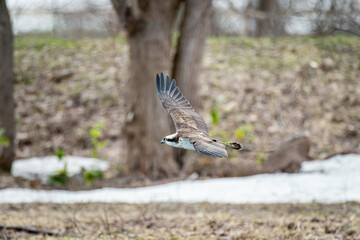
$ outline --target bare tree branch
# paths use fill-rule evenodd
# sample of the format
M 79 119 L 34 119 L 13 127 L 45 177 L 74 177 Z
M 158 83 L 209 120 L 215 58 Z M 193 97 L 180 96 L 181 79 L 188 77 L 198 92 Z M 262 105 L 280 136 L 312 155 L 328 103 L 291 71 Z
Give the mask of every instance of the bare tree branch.
M 66 232 L 62 232 L 44 229 L 41 229 L 33 227 L 26 226 L 12 225 L 8 225 L 0 224 L 0 229 L 4 230 L 9 229 L 16 231 L 23 232 L 27 232 L 33 234 L 44 234 L 52 236 L 69 236 L 80 237 L 83 235 L 77 234 L 70 234 Z

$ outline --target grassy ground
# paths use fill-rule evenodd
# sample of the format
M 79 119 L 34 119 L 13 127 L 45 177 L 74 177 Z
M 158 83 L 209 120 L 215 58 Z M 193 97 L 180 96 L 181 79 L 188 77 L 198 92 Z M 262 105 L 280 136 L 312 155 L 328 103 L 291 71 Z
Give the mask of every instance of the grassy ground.
M 73 205 L 61 204 L 42 204 L 0 205 L 0 223 L 10 225 L 23 225 L 55 230 L 65 231 L 74 234 L 83 234 L 82 239 L 360 239 L 360 204 L 356 203 L 336 204 L 327 205 L 323 204 L 276 204 L 264 205 L 260 204 L 252 205 L 247 204 L 241 205 L 215 204 L 202 203 L 196 204 L 170 203 L 158 203 L 134 205 L 130 204 L 109 204 L 98 203 L 94 204 L 77 204 Z M 44 236 L 6 230 L 5 235 L 12 239 L 25 239 L 42 238 Z M 75 237 L 47 237 L 45 239 L 71 239 Z

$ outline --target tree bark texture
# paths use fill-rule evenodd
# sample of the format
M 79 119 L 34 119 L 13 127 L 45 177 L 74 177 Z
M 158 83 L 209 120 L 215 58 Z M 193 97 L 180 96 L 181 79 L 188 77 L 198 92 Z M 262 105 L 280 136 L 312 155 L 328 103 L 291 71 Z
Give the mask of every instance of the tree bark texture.
M 279 6 L 278 0 L 259 0 L 258 10 L 264 12 L 267 16 L 267 18 L 263 19 L 258 19 L 257 22 L 256 36 L 258 37 L 265 36 L 280 36 L 285 34 L 285 23 L 284 16 L 282 16 L 281 11 L 280 4 Z
M 194 0 L 187 0 L 185 4 L 185 12 L 180 31 L 180 35 L 178 41 L 177 48 L 173 63 L 172 77 L 176 79 L 178 84 L 194 108 L 199 106 L 197 94 L 198 86 L 198 79 L 201 69 L 201 64 L 205 43 L 206 32 L 209 25 L 212 7 L 212 0 L 204 0 L 200 1 Z
M 13 80 L 13 37 L 10 19 L 5 0 L 0 0 L 0 128 L 5 129 L 5 135 L 9 140 L 9 146 L 0 146 L 0 169 L 10 172 L 13 161 L 15 157 L 15 127 L 14 106 L 13 91 L 14 93 Z
M 156 93 L 155 78 L 156 74 L 162 72 L 167 75 L 171 66 L 171 35 L 174 22 L 179 4 L 177 0 L 165 1 L 160 0 L 144 1 L 130 1 L 112 0 L 113 5 L 127 32 L 127 36 L 130 50 L 130 57 L 128 90 L 126 98 L 126 109 L 127 115 L 123 133 L 125 134 L 126 140 L 125 148 L 126 154 L 127 170 L 130 172 L 140 172 L 153 178 L 157 178 L 171 176 L 177 174 L 179 170 L 174 158 L 173 149 L 168 146 L 160 146 L 160 140 L 165 136 L 171 133 L 167 112 L 163 109 Z
M 180 30 L 176 52 L 173 63 L 172 74 L 173 78 L 176 79 L 177 83 L 180 87 L 181 90 L 196 110 L 199 106 L 199 99 L 197 95 L 198 91 L 198 80 L 201 69 L 201 62 L 203 54 L 207 29 L 210 23 L 212 7 L 212 0 L 187 0 L 185 3 L 185 10 Z M 175 149 L 175 158 L 179 165 L 182 166 L 184 162 L 185 150 L 179 149 Z

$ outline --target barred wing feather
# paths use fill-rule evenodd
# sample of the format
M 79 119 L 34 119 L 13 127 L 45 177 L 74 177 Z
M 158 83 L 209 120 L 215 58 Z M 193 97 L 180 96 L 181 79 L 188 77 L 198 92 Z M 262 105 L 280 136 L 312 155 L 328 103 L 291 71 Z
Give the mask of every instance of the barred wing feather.
M 162 103 L 162 105 L 168 112 L 171 116 L 177 130 L 179 131 L 183 128 L 191 128 L 194 130 L 199 130 L 207 135 L 208 135 L 208 130 L 207 126 L 205 122 L 195 111 L 187 99 L 183 95 L 180 90 L 176 85 L 175 79 L 170 82 L 169 76 L 167 76 L 165 81 L 163 73 L 160 74 L 156 76 L 156 83 L 157 93 Z
M 197 151 L 206 155 L 208 155 L 218 157 L 228 157 L 227 151 L 225 149 L 224 145 L 221 144 L 217 142 L 211 142 L 199 141 L 195 141 L 193 145 L 196 151 Z

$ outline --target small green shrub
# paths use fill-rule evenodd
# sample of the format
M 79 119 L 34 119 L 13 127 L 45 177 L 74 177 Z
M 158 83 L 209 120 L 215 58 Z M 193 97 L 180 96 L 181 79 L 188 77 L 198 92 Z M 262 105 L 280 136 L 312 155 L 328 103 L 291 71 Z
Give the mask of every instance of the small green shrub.
M 256 159 L 256 163 L 260 164 L 260 166 L 263 162 L 265 157 L 265 154 L 262 152 L 257 152 Z
M 212 121 L 213 126 L 214 125 L 217 125 L 219 121 L 219 114 L 217 109 L 213 108 L 212 108 L 210 112 L 211 117 Z
M 235 131 L 235 137 L 236 137 L 240 140 L 242 140 L 246 138 L 250 139 L 252 142 L 254 138 L 253 131 L 253 126 L 251 125 L 244 125 L 246 126 L 238 127 Z
M 5 135 L 5 130 L 2 128 L 0 128 L 0 146 L 6 147 L 9 146 L 9 142 L 10 144 L 9 140 Z
M 89 132 L 91 145 L 92 145 L 92 157 L 96 158 L 98 155 L 98 150 L 99 150 L 105 146 L 106 142 L 104 141 L 98 140 L 103 136 L 102 131 L 105 126 L 105 121 L 99 121 L 95 126 L 91 128 Z
M 62 186 L 64 185 L 70 180 L 69 173 L 67 169 L 67 163 L 65 160 L 64 164 L 64 168 L 60 170 L 55 171 L 55 173 L 49 176 L 49 182 L 54 185 L 57 186 Z M 55 150 L 55 154 L 58 158 L 59 161 L 62 161 L 65 155 L 65 153 L 62 149 L 58 148 L 56 149 Z
M 58 158 L 58 159 L 60 162 L 65 155 L 64 151 L 62 149 L 58 148 L 56 149 L 55 150 L 55 154 Z
M 50 183 L 56 186 L 62 186 L 66 184 L 69 180 L 70 179 L 68 170 L 67 169 L 67 164 L 65 161 L 64 168 L 60 170 L 58 170 L 53 174 L 49 176 L 49 179 Z
M 103 172 L 101 170 L 93 169 L 91 170 L 89 170 L 83 171 L 82 175 L 83 179 L 84 180 L 86 184 L 90 184 L 96 179 L 103 179 Z
M 210 115 L 212 120 L 212 124 L 215 126 L 218 125 L 220 116 L 219 110 L 219 106 L 220 108 L 222 102 L 224 101 L 224 97 L 221 95 L 219 95 L 216 99 L 214 104 L 210 111 Z

